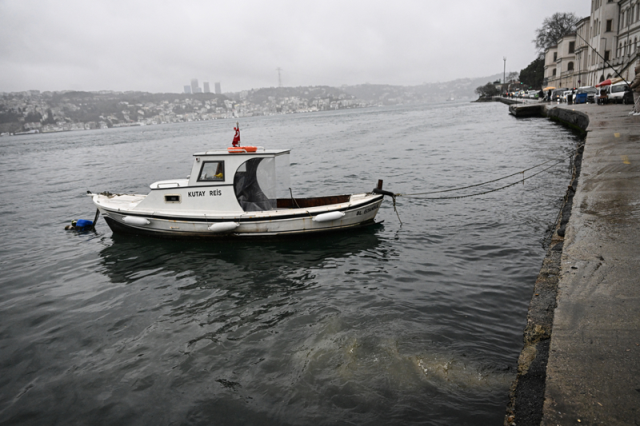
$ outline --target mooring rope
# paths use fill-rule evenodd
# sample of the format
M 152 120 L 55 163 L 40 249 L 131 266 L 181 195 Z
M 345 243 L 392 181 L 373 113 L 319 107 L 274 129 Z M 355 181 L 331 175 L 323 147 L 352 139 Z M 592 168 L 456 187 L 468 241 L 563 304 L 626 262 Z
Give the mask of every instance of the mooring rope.
M 396 196 L 403 196 L 406 198 L 410 198 L 428 200 L 437 200 L 458 199 L 467 198 L 487 194 L 511 187 L 512 186 L 522 183 L 526 180 L 531 178 L 548 170 L 554 167 L 559 164 L 564 162 L 564 160 L 560 160 L 549 167 L 542 170 L 532 175 L 523 178 L 513 183 L 494 189 L 477 193 L 460 196 L 444 197 L 425 197 L 408 195 L 396 194 Z
M 511 187 L 523 182 L 556 166 L 559 164 L 564 163 L 565 159 L 563 158 L 562 160 L 558 160 L 550 166 L 525 178 L 524 173 L 553 161 L 554 160 L 548 160 L 544 162 L 518 172 L 496 179 L 468 186 L 438 191 L 434 191 L 418 193 L 410 193 L 405 194 L 401 193 L 394 194 L 394 210 L 395 208 L 395 197 L 401 197 L 418 199 L 431 200 L 462 199 L 487 194 Z M 460 196 L 444 197 L 422 197 L 421 195 L 458 191 L 484 185 L 506 179 L 519 174 L 523 174 L 523 178 L 513 183 L 494 189 L 477 193 Z M 571 159 L 584 144 L 582 144 L 576 148 L 568 158 Z
M 399 214 L 397 210 L 396 203 L 396 195 L 395 195 L 391 198 L 393 198 L 393 207 L 396 214 L 400 223 L 400 226 L 404 225 L 403 224 L 400 218 Z

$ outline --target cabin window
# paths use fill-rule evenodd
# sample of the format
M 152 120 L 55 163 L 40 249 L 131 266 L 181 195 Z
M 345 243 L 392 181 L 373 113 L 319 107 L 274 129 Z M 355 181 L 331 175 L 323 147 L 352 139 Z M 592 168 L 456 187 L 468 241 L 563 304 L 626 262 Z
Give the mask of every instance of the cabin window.
M 181 202 L 181 198 L 180 195 L 171 194 L 173 195 L 168 194 L 164 196 L 166 204 L 167 203 L 179 203 Z
M 198 179 L 199 182 L 205 181 L 224 181 L 224 161 L 205 161 L 202 166 Z

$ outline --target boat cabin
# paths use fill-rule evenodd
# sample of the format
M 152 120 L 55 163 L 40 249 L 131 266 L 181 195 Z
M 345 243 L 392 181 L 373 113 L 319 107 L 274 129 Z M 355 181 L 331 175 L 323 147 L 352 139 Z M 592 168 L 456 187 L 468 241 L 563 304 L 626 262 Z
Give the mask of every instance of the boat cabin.
M 163 180 L 150 185 L 151 193 L 135 207 L 143 209 L 176 210 L 230 212 L 236 213 L 274 210 L 278 208 L 278 198 L 290 198 L 289 191 L 290 185 L 289 180 L 290 150 L 262 150 L 253 152 L 232 153 L 220 150 L 196 153 L 190 175 L 185 179 Z

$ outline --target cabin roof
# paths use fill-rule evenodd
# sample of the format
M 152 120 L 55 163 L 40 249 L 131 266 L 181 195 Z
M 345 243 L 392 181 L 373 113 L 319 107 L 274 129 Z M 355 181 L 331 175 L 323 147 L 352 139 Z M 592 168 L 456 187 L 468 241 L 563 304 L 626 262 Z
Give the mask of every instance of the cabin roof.
M 290 149 L 270 150 L 263 149 L 259 149 L 255 152 L 243 153 L 230 153 L 225 149 L 219 149 L 217 150 L 210 150 L 205 152 L 201 152 L 193 154 L 193 156 L 199 156 L 197 157 L 208 156 L 246 156 L 257 155 L 261 156 L 266 155 L 271 155 L 275 156 L 291 152 Z

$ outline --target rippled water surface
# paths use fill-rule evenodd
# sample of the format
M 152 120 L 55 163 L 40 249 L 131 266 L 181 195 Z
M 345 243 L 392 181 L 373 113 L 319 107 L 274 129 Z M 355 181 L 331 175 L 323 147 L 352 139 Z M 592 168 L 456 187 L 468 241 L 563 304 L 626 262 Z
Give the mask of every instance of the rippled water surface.
M 522 341 L 528 303 L 543 256 L 546 230 L 555 220 L 570 173 L 569 162 L 507 189 L 478 197 L 440 201 L 397 198 L 401 225 L 388 198 L 377 217 L 385 223 L 365 230 L 297 239 L 248 241 L 173 241 L 114 235 L 100 218 L 96 233 L 74 233 L 62 229 L 74 218 L 92 219 L 95 211 L 86 190 L 147 193 L 150 182 L 187 176 L 194 152 L 229 146 L 235 121 L 218 121 L 0 138 L 0 226 L 0 424 L 107 424 L 328 425 L 341 424 L 404 425 L 501 424 Z M 548 160 L 567 158 L 577 142 L 570 133 L 544 119 L 513 119 L 504 105 L 448 103 L 428 106 L 384 108 L 240 119 L 244 144 L 292 149 L 291 181 L 295 196 L 327 195 L 370 191 L 381 178 L 389 191 L 411 193 L 469 185 L 507 175 Z

